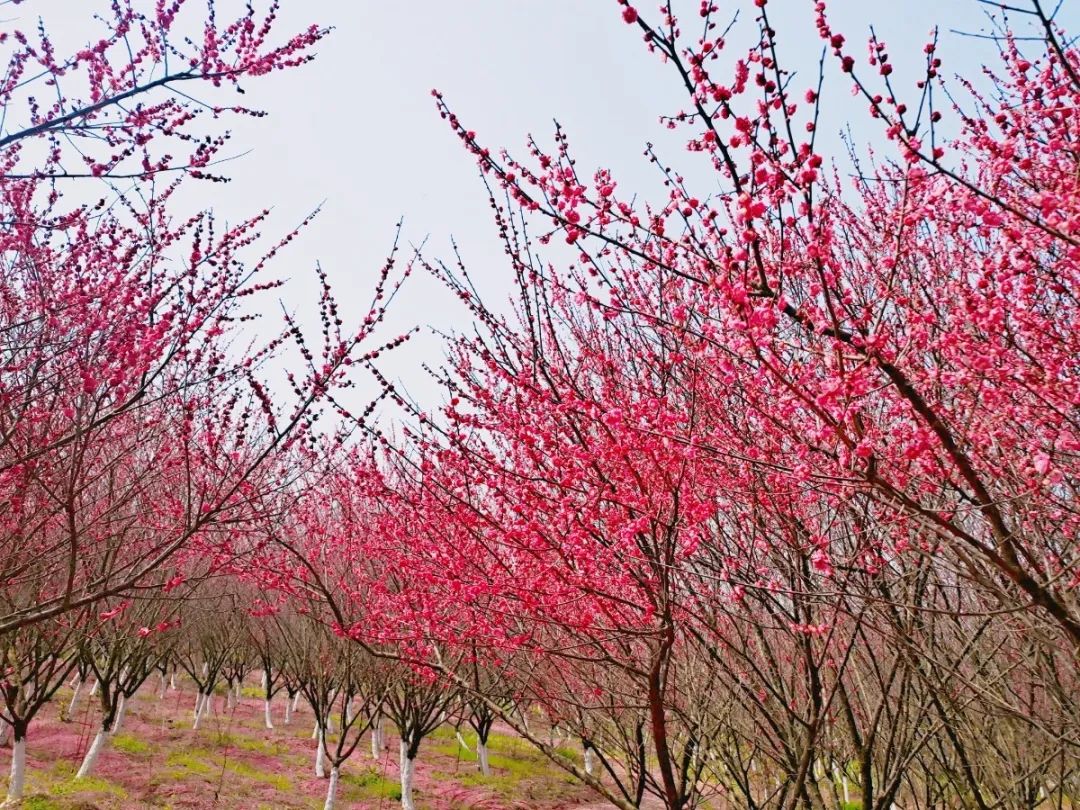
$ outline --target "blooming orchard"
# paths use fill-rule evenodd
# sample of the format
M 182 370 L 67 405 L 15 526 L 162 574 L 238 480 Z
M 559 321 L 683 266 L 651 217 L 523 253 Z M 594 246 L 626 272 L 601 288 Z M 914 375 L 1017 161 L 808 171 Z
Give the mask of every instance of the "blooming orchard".
M 536 663 L 516 673 L 522 689 L 613 761 L 608 798 L 634 807 L 648 791 L 675 808 L 694 804 L 720 780 L 745 801 L 813 806 L 827 762 L 858 758 L 859 788 L 867 807 L 908 795 L 927 779 L 889 763 L 892 756 L 922 757 L 926 740 L 916 735 L 877 751 L 875 736 L 903 721 L 883 714 L 897 684 L 934 657 L 906 698 L 951 725 L 961 709 L 935 692 L 946 682 L 953 696 L 975 687 L 976 639 L 989 632 L 1003 657 L 1023 656 L 1012 633 L 1032 625 L 1048 634 L 1046 675 L 1062 666 L 1073 683 L 1080 630 L 1076 529 L 1077 224 L 1078 56 L 1036 2 L 1029 11 L 1048 48 L 1029 58 L 1007 28 L 990 93 L 966 84 L 968 103 L 949 102 L 935 41 L 926 45 L 924 74 L 913 88 L 896 87 L 886 44 L 872 37 L 866 60 L 857 59 L 818 3 L 817 30 L 834 60 L 808 89 L 786 70 L 768 3 L 758 2 L 759 39 L 728 76 L 710 69 L 726 45 L 715 5 L 702 4 L 698 37 L 666 7 L 655 20 L 623 3 L 622 16 L 674 70 L 688 105 L 669 119 L 712 164 L 713 178 L 685 177 L 651 156 L 666 182 L 667 198 L 645 202 L 622 189 L 607 169 L 583 176 L 560 130 L 551 151 L 532 141 L 527 161 L 486 147 L 437 93 L 438 109 L 480 165 L 517 292 L 511 317 L 483 306 L 463 268 L 428 265 L 468 306 L 482 332 L 450 343 L 446 406 L 438 417 L 423 414 L 407 448 L 389 451 L 394 505 L 357 482 L 334 497 L 386 506 L 378 530 L 346 528 L 330 545 L 361 543 L 369 577 L 325 589 L 346 631 L 373 644 L 383 631 L 339 606 L 370 605 L 371 587 L 390 605 L 378 609 L 411 644 L 479 645 L 495 666 L 517 650 Z M 816 149 L 822 88 L 834 71 L 862 97 L 892 151 L 851 173 Z M 866 697 L 864 668 L 898 637 L 911 647 L 877 678 L 881 698 Z M 988 803 L 965 741 L 949 741 L 964 788 Z M 743 730 L 701 684 L 722 682 L 758 731 Z M 1069 711 L 1063 692 L 1031 674 L 1048 703 L 1016 710 L 1030 717 Z M 935 613 L 977 617 L 942 641 Z M 774 774 L 754 777 L 745 734 L 751 734 Z M 562 266 L 541 259 L 559 240 L 577 255 Z M 938 132 L 944 113 L 956 119 L 960 134 L 947 139 Z M 607 690 L 620 693 L 623 710 L 604 709 Z M 706 761 L 734 745 L 724 767 Z
M 812 5 L 824 59 L 812 82 L 789 68 L 776 5 L 755 0 L 752 47 L 726 61 L 738 24 L 707 0 L 682 13 L 619 2 L 613 17 L 669 68 L 683 108 L 663 119 L 692 152 L 685 174 L 648 149 L 665 193 L 645 201 L 604 167 L 585 174 L 560 128 L 549 147 L 533 139 L 524 158 L 488 147 L 436 91 L 436 109 L 479 166 L 514 287 L 510 310 L 487 307 L 466 267 L 417 254 L 413 263 L 455 293 L 476 327 L 446 340 L 442 406 L 424 411 L 393 384 L 379 357 L 406 337 L 372 342 L 399 281 L 392 252 L 366 313 L 340 312 L 320 270 L 322 346 L 310 348 L 293 319 L 263 347 L 235 356 L 241 298 L 269 287 L 264 268 L 296 234 L 258 250 L 265 214 L 223 231 L 208 212 L 173 218 L 179 184 L 212 179 L 225 135 L 192 133 L 236 108 L 192 103 L 177 84 L 230 85 L 305 61 L 324 32 L 312 27 L 276 49 L 266 44 L 276 10 L 221 25 L 211 13 L 202 38 L 177 55 L 170 34 L 186 3 L 139 13 L 120 5 L 101 44 L 59 62 L 46 38 L 16 40 L 6 99 L 21 99 L 28 66 L 59 85 L 75 73 L 89 81 L 89 96 L 44 109 L 30 99 L 26 128 L 2 135 L 5 276 L 0 283 L 0 470 L 5 718 L 24 747 L 28 722 L 74 669 L 103 681 L 101 746 L 140 681 L 178 661 L 197 684 L 196 726 L 225 678 L 231 702 L 253 661 L 263 667 L 266 727 L 280 689 L 315 710 L 316 772 L 329 778 L 328 808 L 363 733 L 381 751 L 386 717 L 399 733 L 402 806 L 411 808 L 421 742 L 448 718 L 475 729 L 480 771 L 491 772 L 486 742 L 496 717 L 615 806 L 890 807 L 1032 807 L 1080 796 L 1077 767 L 1080 625 L 1078 532 L 1080 208 L 1080 55 L 1039 0 L 1001 12 L 998 57 L 982 83 L 950 79 L 933 35 L 912 86 L 900 84 L 886 43 L 872 34 L 863 53 L 832 25 L 825 2 Z M 881 136 L 877 152 L 840 159 L 822 148 L 818 126 L 831 88 L 851 89 Z M 394 426 L 348 410 L 337 393 L 364 372 L 402 420 Z M 298 359 L 285 405 L 255 373 L 291 341 Z M 69 203 L 65 184 L 80 178 L 105 194 L 101 202 Z M 201 600 L 228 607 L 229 622 L 214 623 Z M 327 432 L 313 425 L 323 406 L 339 419 Z M 135 607 L 136 588 L 156 595 Z

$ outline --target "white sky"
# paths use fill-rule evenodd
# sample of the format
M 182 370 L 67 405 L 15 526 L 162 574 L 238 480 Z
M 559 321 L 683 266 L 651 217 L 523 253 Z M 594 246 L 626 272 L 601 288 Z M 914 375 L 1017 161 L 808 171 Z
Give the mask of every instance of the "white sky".
M 646 141 L 656 142 L 672 166 L 695 167 L 681 146 L 685 136 L 672 137 L 657 122 L 658 115 L 678 110 L 684 101 L 676 75 L 645 50 L 636 27 L 625 25 L 613 0 L 283 0 L 280 35 L 314 22 L 335 27 L 313 64 L 247 83 L 246 103 L 269 111 L 269 119 L 233 122 L 233 151 L 253 151 L 228 167 L 232 185 L 198 185 L 193 205 L 212 206 L 230 220 L 272 205 L 276 227 L 285 231 L 323 200 L 324 212 L 276 265 L 277 274 L 292 278 L 286 300 L 303 310 L 311 304 L 308 271 L 319 259 L 336 286 L 345 316 L 359 317 L 398 220 L 404 216 L 406 244 L 429 237 L 428 253 L 448 257 L 451 234 L 457 239 L 475 280 L 496 302 L 506 295 L 508 276 L 474 163 L 436 113 L 429 90 L 441 88 L 460 117 L 491 147 L 507 146 L 519 154 L 529 132 L 547 140 L 555 117 L 568 129 L 580 167 L 587 174 L 600 165 L 612 169 L 623 190 L 653 190 L 657 179 L 640 154 Z M 887 42 L 900 78 L 910 86 L 931 25 L 940 25 L 946 72 L 974 75 L 993 54 L 991 44 L 947 33 L 951 27 L 974 31 L 985 27 L 985 16 L 975 0 L 833 0 L 831 17 L 859 57 L 870 23 Z M 4 6 L 5 28 L 31 28 L 40 14 L 61 45 L 93 38 L 92 11 L 106 6 L 105 0 L 30 0 L 18 6 Z M 771 0 L 769 8 L 788 64 L 806 69 L 796 88 L 810 87 L 821 46 L 811 22 L 812 0 Z M 468 327 L 464 314 L 430 279 L 415 277 L 397 304 L 392 322 L 401 328 L 416 322 L 443 330 Z M 439 396 L 419 371 L 421 362 L 439 362 L 438 341 L 423 336 L 387 360 L 386 371 L 428 403 Z M 871 143 L 878 134 L 833 64 L 825 132 L 835 134 L 849 117 L 858 140 Z M 753 30 L 751 3 L 720 0 L 743 14 L 737 30 L 746 36 Z M 716 187 L 710 175 L 686 171 L 691 184 L 706 194 Z M 696 24 L 698 0 L 684 0 L 688 32 Z M 221 20 L 241 6 L 237 0 L 218 0 Z M 636 3 L 644 16 L 656 19 L 655 0 Z M 1077 30 L 1075 6 L 1064 21 Z M 743 55 L 737 34 L 730 55 Z M 834 137 L 834 155 L 844 161 Z

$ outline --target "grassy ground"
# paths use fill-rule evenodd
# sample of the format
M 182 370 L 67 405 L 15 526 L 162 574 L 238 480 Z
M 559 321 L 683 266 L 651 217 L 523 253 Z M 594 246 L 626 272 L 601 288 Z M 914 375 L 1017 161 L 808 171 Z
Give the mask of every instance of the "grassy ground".
M 215 711 L 197 732 L 191 729 L 194 690 L 188 685 L 157 698 L 155 681 L 131 702 L 120 733 L 114 735 L 98 761 L 93 778 L 75 781 L 74 775 L 98 724 L 96 700 L 86 694 L 69 723 L 60 720 L 60 707 L 66 707 L 72 693 L 64 688 L 32 724 L 28 738 L 28 773 L 23 810 L 84 810 L 121 808 L 322 808 L 327 781 L 315 777 L 311 714 L 301 709 L 290 726 L 283 725 L 284 697 L 275 703 L 275 730 L 263 728 L 262 702 L 255 690 L 246 690 L 241 704 L 227 712 L 222 697 L 215 700 Z M 492 776 L 479 774 L 473 736 L 464 734 L 472 752 L 460 747 L 452 727 L 438 729 L 421 747 L 415 778 L 417 806 L 434 810 L 477 808 L 551 808 L 598 807 L 594 795 L 516 736 L 494 731 L 490 740 Z M 395 808 L 399 801 L 396 736 L 387 728 L 387 747 L 375 761 L 366 738 L 342 769 L 338 806 L 344 808 Z M 5 790 L 11 749 L 0 749 L 0 790 Z

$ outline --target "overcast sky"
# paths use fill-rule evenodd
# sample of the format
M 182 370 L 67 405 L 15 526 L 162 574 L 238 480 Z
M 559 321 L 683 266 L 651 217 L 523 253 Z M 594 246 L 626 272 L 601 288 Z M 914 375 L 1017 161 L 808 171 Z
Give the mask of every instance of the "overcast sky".
M 658 115 L 678 110 L 683 102 L 676 76 L 643 48 L 638 29 L 622 22 L 615 0 L 283 0 L 280 34 L 314 22 L 335 27 L 313 64 L 249 83 L 245 102 L 269 111 L 270 118 L 235 124 L 234 152 L 252 150 L 227 168 L 234 181 L 230 186 L 203 185 L 197 202 L 231 219 L 273 205 L 275 226 L 286 230 L 324 200 L 322 215 L 277 265 L 278 274 L 292 278 L 287 300 L 303 308 L 312 288 L 308 271 L 318 259 L 337 287 L 346 314 L 363 306 L 399 218 L 404 218 L 406 243 L 427 239 L 430 255 L 448 255 L 450 236 L 456 237 L 476 281 L 497 299 L 506 295 L 508 276 L 474 163 L 435 112 L 430 90 L 438 86 L 467 125 L 492 147 L 506 146 L 519 153 L 528 133 L 547 139 L 555 117 L 568 129 L 580 168 L 611 167 L 623 190 L 652 190 L 657 179 L 640 155 L 646 141 L 656 142 L 672 165 L 695 166 L 682 151 L 683 135 L 673 139 L 657 122 Z M 950 72 L 971 75 L 994 53 L 988 43 L 948 33 L 950 28 L 976 32 L 987 25 L 977 0 L 833 0 L 831 15 L 838 30 L 861 42 L 872 23 L 910 86 L 931 26 L 943 28 L 941 53 Z M 95 36 L 91 10 L 105 6 L 104 0 L 32 0 L 6 9 L 7 27 L 30 27 L 39 14 L 61 42 L 83 42 Z M 797 87 L 810 86 L 821 46 L 811 23 L 811 0 L 772 0 L 770 6 L 788 64 L 805 70 Z M 426 278 L 414 278 L 393 313 L 395 326 L 417 323 L 445 330 L 468 327 L 462 312 Z M 835 134 L 849 118 L 857 140 L 872 142 L 878 135 L 832 65 L 826 131 Z M 386 370 L 428 401 L 436 397 L 419 372 L 420 362 L 440 359 L 436 341 L 423 337 L 396 355 Z M 743 13 L 736 42 L 753 32 L 751 3 L 720 0 Z M 709 175 L 688 173 L 691 186 L 706 194 L 716 187 Z M 218 0 L 220 18 L 240 5 L 236 0 Z M 638 2 L 642 15 L 655 17 L 655 2 Z M 688 18 L 696 23 L 697 0 L 690 1 Z

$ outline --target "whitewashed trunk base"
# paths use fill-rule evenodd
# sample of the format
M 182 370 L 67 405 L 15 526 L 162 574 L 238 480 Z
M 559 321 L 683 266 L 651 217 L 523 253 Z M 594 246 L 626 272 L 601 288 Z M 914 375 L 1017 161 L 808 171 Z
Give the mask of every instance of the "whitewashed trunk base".
M 209 712 L 209 708 L 211 701 L 211 696 L 200 692 L 196 704 L 196 708 L 193 729 L 198 731 L 204 718 Z
M 593 746 L 588 746 L 584 752 L 584 764 L 585 772 L 590 776 L 595 775 L 596 769 L 596 754 Z
M 76 779 L 88 777 L 92 772 L 95 766 L 97 760 L 106 743 L 108 735 L 105 729 L 99 729 L 90 746 L 85 755 L 79 770 L 76 775 Z
M 400 767 L 401 801 L 402 810 L 416 810 L 413 795 L 413 781 L 415 769 L 415 759 L 408 757 L 408 745 L 403 739 L 400 743 Z
M 384 746 L 384 729 L 381 715 L 375 722 L 372 727 L 371 746 L 371 750 L 372 758 L 376 760 L 380 759 Z
M 17 803 L 22 797 L 24 791 L 25 781 L 26 753 L 26 737 L 14 740 L 6 803 Z
M 480 771 L 485 776 L 491 776 L 491 770 L 489 762 L 489 750 L 486 744 L 482 741 L 478 741 L 477 746 L 477 753 Z
M 326 759 L 323 736 L 320 732 L 317 736 L 317 747 L 315 765 L 315 775 L 319 778 L 326 778 Z
M 121 727 L 125 714 L 127 706 L 126 696 L 121 693 L 116 711 L 114 722 L 111 731 L 112 735 L 118 733 Z
M 332 810 L 335 806 L 337 794 L 339 777 L 339 768 L 335 766 L 331 770 L 326 799 L 324 805 L 324 810 Z
M 73 694 L 67 710 L 67 715 L 69 720 L 73 716 L 79 700 L 84 682 L 81 677 L 77 677 L 73 687 Z
M 848 777 L 837 769 L 834 769 L 834 780 L 838 777 L 842 788 L 843 800 L 846 807 L 850 802 L 850 790 Z

